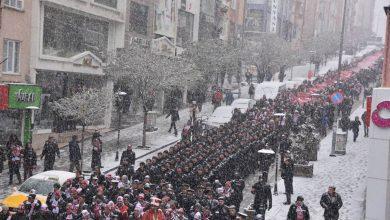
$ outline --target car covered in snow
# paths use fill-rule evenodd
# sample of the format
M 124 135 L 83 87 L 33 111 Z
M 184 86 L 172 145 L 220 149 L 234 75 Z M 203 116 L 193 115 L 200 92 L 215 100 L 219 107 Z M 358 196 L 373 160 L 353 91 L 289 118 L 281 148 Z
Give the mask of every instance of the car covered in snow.
M 19 207 L 27 198 L 29 194 L 34 190 L 36 195 L 36 198 L 41 201 L 43 205 L 46 201 L 47 195 L 53 191 L 54 185 L 55 183 L 59 183 L 61 186 L 65 183 L 67 179 L 73 179 L 76 177 L 75 173 L 64 171 L 52 170 L 50 171 L 46 171 L 35 175 L 29 178 L 23 183 L 22 183 L 18 189 L 15 188 L 13 193 L 8 196 L 2 201 L 0 201 L 0 204 L 7 206 L 11 209 L 15 209 Z
M 217 108 L 216 108 L 212 114 L 208 119 L 206 123 L 207 126 L 210 127 L 218 127 L 229 122 L 230 122 L 231 119 L 233 115 L 234 107 L 230 106 L 221 106 Z
M 267 99 L 275 99 L 279 92 L 287 89 L 286 87 L 286 83 L 278 82 L 264 82 L 260 84 L 258 84 L 255 88 L 255 95 L 254 99 L 257 100 L 259 100 L 265 95 Z
M 242 98 L 234 100 L 232 104 L 231 105 L 233 108 L 234 109 L 236 108 L 240 110 L 242 114 L 243 113 L 246 113 L 248 109 L 254 108 L 253 107 L 256 103 L 256 101 L 251 99 L 247 99 Z

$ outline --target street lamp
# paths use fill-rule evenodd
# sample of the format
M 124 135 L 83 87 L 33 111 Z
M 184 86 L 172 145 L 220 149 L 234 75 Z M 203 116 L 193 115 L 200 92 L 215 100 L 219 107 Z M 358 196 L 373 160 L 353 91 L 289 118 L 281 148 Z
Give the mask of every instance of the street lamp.
M 270 163 L 269 165 L 267 156 L 270 155 L 275 155 L 275 152 L 273 150 L 269 149 L 262 149 L 257 152 L 261 155 L 261 160 L 264 160 L 259 163 L 263 162 L 263 166 L 261 166 L 261 168 L 264 168 L 264 166 L 268 166 L 266 167 L 265 167 L 267 171 L 269 171 L 269 169 Z M 261 170 L 263 179 L 264 181 L 263 171 L 264 170 Z M 268 172 L 267 173 L 267 181 L 268 179 Z M 266 164 L 264 163 L 267 162 Z
M 29 130 L 30 134 L 30 141 L 32 144 L 32 140 L 34 125 L 35 117 L 34 110 L 39 110 L 39 107 L 33 106 L 29 106 L 27 107 L 26 108 L 26 109 L 31 110 L 31 121 L 30 132 Z
M 118 130 L 117 139 L 117 147 L 116 152 L 115 161 L 118 161 L 119 159 L 119 154 L 120 138 L 121 120 L 122 113 L 121 109 L 122 111 L 123 101 L 123 97 L 128 94 L 127 93 L 122 91 L 119 91 L 116 93 L 117 97 L 117 101 L 118 105 L 117 109 L 118 117 L 118 123 L 117 132 Z
M 280 154 L 280 143 L 278 143 L 278 146 L 277 151 L 275 155 L 275 176 L 274 191 L 274 195 L 278 195 L 277 179 L 278 173 L 278 167 L 279 159 L 278 155 Z M 275 113 L 274 115 L 275 117 L 279 117 L 283 118 L 285 115 L 285 113 Z M 279 122 L 279 126 L 281 123 L 281 119 L 280 121 L 278 120 Z

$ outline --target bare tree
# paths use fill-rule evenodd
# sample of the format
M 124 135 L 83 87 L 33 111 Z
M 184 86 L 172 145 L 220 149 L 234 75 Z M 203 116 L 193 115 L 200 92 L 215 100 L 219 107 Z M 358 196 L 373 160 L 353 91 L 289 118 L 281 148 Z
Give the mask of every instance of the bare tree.
M 145 48 L 137 45 L 132 45 L 131 47 L 121 50 L 117 55 L 105 69 L 106 74 L 117 82 L 121 82 L 125 84 L 134 91 L 133 96 L 134 102 L 140 103 L 142 105 L 143 113 L 143 130 L 142 147 L 146 148 L 146 135 L 147 113 L 152 109 L 158 93 L 172 86 L 183 88 L 186 84 L 196 80 L 199 76 L 199 71 L 193 68 L 193 65 L 182 59 L 174 57 L 169 57 L 152 53 L 149 48 Z
M 63 119 L 75 121 L 82 126 L 82 133 L 81 154 L 83 158 L 84 147 L 85 131 L 86 126 L 92 125 L 101 120 L 105 116 L 108 106 L 109 100 L 109 92 L 105 90 L 89 89 L 84 91 L 77 93 L 71 97 L 62 98 L 58 100 L 51 103 L 51 108 Z M 83 166 L 83 159 L 81 161 L 81 170 Z

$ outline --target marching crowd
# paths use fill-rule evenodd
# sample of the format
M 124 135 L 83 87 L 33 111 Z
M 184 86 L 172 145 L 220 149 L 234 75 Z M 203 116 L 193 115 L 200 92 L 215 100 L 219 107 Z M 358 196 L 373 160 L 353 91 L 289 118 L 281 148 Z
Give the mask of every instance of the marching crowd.
M 266 209 L 272 209 L 271 187 L 267 184 L 269 168 L 275 157 L 257 154 L 260 149 L 271 149 L 276 152 L 279 146 L 282 159 L 282 177 L 285 182 L 286 204 L 291 206 L 287 219 L 309 220 L 309 211 L 303 202 L 303 198 L 299 195 L 295 203 L 291 205 L 291 193 L 293 195 L 293 177 L 294 157 L 288 152 L 291 146 L 290 135 L 298 132 L 304 123 L 313 123 L 324 136 L 335 120 L 334 111 L 335 107 L 329 100 L 329 95 L 336 91 L 343 91 L 346 98 L 339 109 L 342 117 L 349 117 L 353 103 L 358 97 L 362 89 L 362 82 L 375 81 L 375 71 L 372 71 L 371 78 L 358 73 L 337 85 L 333 85 L 322 90 L 319 97 L 302 105 L 293 105 L 294 97 L 298 92 L 307 90 L 319 83 L 335 78 L 336 72 L 330 72 L 323 77 L 319 77 L 312 82 L 306 82 L 296 89 L 291 89 L 281 92 L 274 100 L 264 97 L 257 101 L 256 105 L 244 114 L 237 110 L 230 123 L 207 131 L 202 135 L 194 135 L 190 138 L 186 138 L 150 159 L 140 163 L 139 168 L 134 171 L 135 155 L 130 144 L 122 154 L 120 165 L 116 173 L 103 175 L 100 170 L 102 145 L 99 135 L 93 137 L 92 167 L 93 171 L 90 177 L 84 177 L 80 172 L 80 164 L 81 156 L 76 135 L 69 144 L 70 158 L 70 171 L 76 170 L 76 178 L 67 180 L 64 185 L 55 184 L 54 189 L 48 196 L 45 204 L 41 204 L 33 190 L 27 199 L 14 214 L 4 207 L 0 212 L 0 219 L 109 219 L 143 219 L 147 220 L 178 219 L 193 219 L 197 220 L 210 219 L 222 220 L 229 219 L 246 219 L 246 214 L 238 212 L 243 196 L 245 185 L 244 179 L 258 169 L 262 171 L 258 182 L 252 188 L 252 192 L 255 196 L 253 207 L 257 214 L 265 214 Z M 12 136 L 7 145 L 8 153 L 2 152 L 0 156 L 8 158 L 11 185 L 15 174 L 21 183 L 19 168 L 24 165 L 24 179 L 32 175 L 32 170 L 36 165 L 37 156 L 29 143 L 23 150 L 16 136 Z M 338 219 L 338 211 L 342 205 L 341 199 L 335 191 L 335 187 L 331 186 L 321 199 L 321 205 L 325 210 L 325 219 Z M 45 158 L 45 170 L 52 170 L 56 157 L 60 157 L 58 146 L 53 138 L 48 138 L 41 156 Z M 279 117 L 274 114 L 284 112 L 286 117 Z M 178 119 L 179 115 L 170 115 Z M 221 100 L 220 94 L 215 99 Z M 176 127 L 172 125 L 176 132 Z

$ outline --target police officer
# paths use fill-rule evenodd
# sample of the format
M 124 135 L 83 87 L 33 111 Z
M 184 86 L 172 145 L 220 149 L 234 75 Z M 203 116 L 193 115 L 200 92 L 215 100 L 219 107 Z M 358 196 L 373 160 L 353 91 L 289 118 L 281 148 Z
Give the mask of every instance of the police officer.
M 268 180 L 263 179 L 260 175 L 259 180 L 259 181 L 252 186 L 252 188 L 251 193 L 255 195 L 253 207 L 256 212 L 256 214 L 261 214 L 265 219 L 265 214 L 267 207 L 269 211 L 272 207 L 272 196 L 271 189 L 270 185 L 265 182 Z
M 46 141 L 41 155 L 41 159 L 45 158 L 44 161 L 44 171 L 53 170 L 54 165 L 55 161 L 55 157 L 56 153 L 59 159 L 60 157 L 60 153 L 58 145 L 53 137 L 50 136 L 48 140 Z
M 286 202 L 283 204 L 287 205 L 290 205 L 291 203 L 291 194 L 293 194 L 293 181 L 294 165 L 292 160 L 287 155 L 281 167 L 282 169 L 282 173 L 281 175 L 284 181 L 286 197 Z
M 73 135 L 72 138 L 72 139 L 69 143 L 69 155 L 70 163 L 69 172 L 73 172 L 74 168 L 76 168 L 76 170 L 80 171 L 80 166 L 81 154 L 78 139 L 77 135 Z
M 26 144 L 25 148 L 22 153 L 23 155 L 24 176 L 24 181 L 27 181 L 25 180 L 33 175 L 33 170 L 36 168 L 37 164 L 37 157 L 36 153 L 32 147 L 32 146 L 31 142 L 30 142 Z

